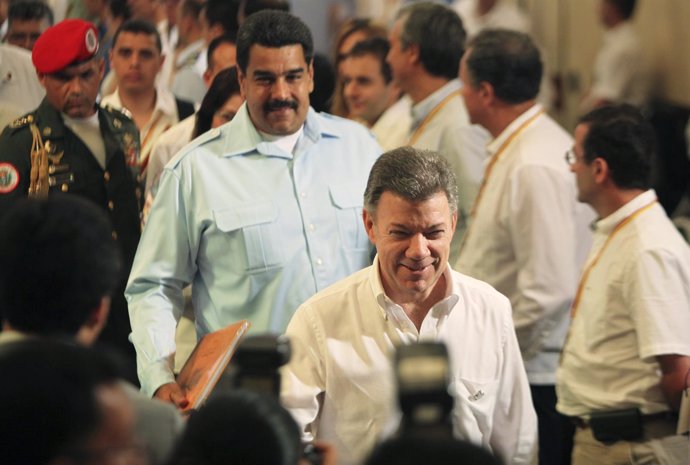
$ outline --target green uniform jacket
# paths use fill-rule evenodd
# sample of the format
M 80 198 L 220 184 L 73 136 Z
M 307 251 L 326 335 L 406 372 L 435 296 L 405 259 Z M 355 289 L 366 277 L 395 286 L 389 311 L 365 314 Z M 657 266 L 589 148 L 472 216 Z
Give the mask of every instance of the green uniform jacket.
M 128 340 L 130 329 L 127 307 L 123 292 L 140 237 L 140 190 L 135 180 L 136 174 L 130 166 L 139 155 L 139 137 L 137 129 L 132 120 L 119 111 L 109 108 L 98 108 L 98 117 L 106 151 L 105 170 L 101 167 L 85 144 L 63 122 L 61 115 L 45 98 L 36 110 L 16 120 L 5 128 L 0 137 L 0 215 L 19 197 L 27 196 L 30 177 L 30 157 L 33 140 L 30 125 L 35 124 L 39 129 L 51 165 L 50 194 L 63 192 L 79 195 L 89 199 L 104 209 L 110 218 L 114 235 L 122 250 L 124 266 L 121 286 L 113 297 L 111 311 L 107 325 L 101 336 L 101 341 L 126 351 L 129 357 L 135 354 Z

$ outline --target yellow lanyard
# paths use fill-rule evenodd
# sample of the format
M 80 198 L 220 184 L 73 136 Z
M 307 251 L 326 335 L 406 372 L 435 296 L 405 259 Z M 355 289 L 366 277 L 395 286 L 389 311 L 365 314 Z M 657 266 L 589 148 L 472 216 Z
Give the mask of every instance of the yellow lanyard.
M 413 146 L 417 141 L 423 132 L 423 131 L 428 124 L 433 118 L 445 105 L 449 103 L 452 98 L 456 96 L 460 96 L 460 91 L 455 91 L 448 95 L 432 109 L 432 110 L 423 120 L 411 136 L 407 145 Z
M 606 248 L 617 233 L 638 216 L 652 207 L 657 202 L 657 198 L 655 200 L 640 208 L 624 219 L 619 222 L 614 228 L 604 243 L 595 256 L 586 267 L 583 271 L 571 309 L 571 317 L 575 316 L 585 284 L 591 271 L 598 262 Z
M 474 217 L 483 194 L 488 183 L 489 178 L 495 165 L 499 159 L 513 141 L 523 131 L 540 116 L 544 113 L 542 109 L 518 127 L 516 131 L 507 138 L 490 161 L 487 167 L 478 193 L 473 204 L 470 214 L 471 219 Z M 464 248 L 471 229 L 473 221 L 470 220 L 470 224 L 461 243 L 460 252 Z

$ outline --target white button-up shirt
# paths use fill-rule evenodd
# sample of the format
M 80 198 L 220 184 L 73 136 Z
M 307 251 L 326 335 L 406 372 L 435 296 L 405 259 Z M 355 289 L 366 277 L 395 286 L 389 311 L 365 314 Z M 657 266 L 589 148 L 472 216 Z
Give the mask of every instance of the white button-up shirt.
M 424 340 L 441 341 L 447 345 L 450 361 L 451 390 L 456 400 L 452 416 L 455 436 L 484 446 L 500 454 L 509 463 L 530 463 L 536 442 L 537 425 L 528 385 L 512 323 L 510 305 L 506 298 L 486 284 L 453 271 L 448 267 L 445 272 L 447 286 L 446 297 L 431 308 L 418 331 L 401 307 L 390 300 L 383 292 L 377 258 L 372 267 L 362 270 L 317 294 L 298 309 L 285 332 L 291 339 L 293 356 L 283 373 L 282 400 L 301 426 L 306 440 L 324 439 L 335 444 L 342 465 L 361 464 L 378 439 L 394 430 L 400 418 L 396 405 L 392 358 L 395 346 Z
M 540 105 L 534 105 L 511 123 L 488 147 L 491 160 L 499 156 L 488 176 L 455 268 L 464 273 L 489 283 L 511 300 L 515 325 L 530 383 L 538 385 L 554 385 L 559 356 L 569 323 L 569 309 L 576 289 L 580 268 L 591 243 L 591 233 L 588 226 L 594 215 L 589 207 L 577 203 L 575 181 L 564 159 L 565 152 L 572 147 L 572 138 L 541 110 Z M 503 153 L 496 153 L 503 146 Z
M 646 414 L 670 410 L 660 386 L 660 369 L 655 357 L 667 354 L 690 355 L 690 249 L 658 203 L 640 213 L 615 233 L 601 253 L 602 248 L 618 224 L 655 200 L 656 194 L 650 190 L 638 196 L 615 212 L 596 223 L 593 247 L 585 269 L 594 258 L 600 256 L 584 284 L 558 373 L 558 410 L 567 415 L 585 416 L 594 411 L 613 410 L 636 407 Z

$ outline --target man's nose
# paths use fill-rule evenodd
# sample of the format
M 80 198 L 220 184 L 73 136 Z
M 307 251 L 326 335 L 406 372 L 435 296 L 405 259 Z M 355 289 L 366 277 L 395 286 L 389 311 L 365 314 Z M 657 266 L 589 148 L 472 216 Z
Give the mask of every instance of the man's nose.
M 74 76 L 69 82 L 69 87 L 70 93 L 75 94 L 80 94 L 82 90 L 82 83 L 83 85 L 81 78 L 78 76 Z
M 290 94 L 289 87 L 285 79 L 281 77 L 281 78 L 276 79 L 272 87 L 272 98 L 276 100 L 289 100 Z
M 407 256 L 411 258 L 419 259 L 428 256 L 430 253 L 428 246 L 428 241 L 426 237 L 421 233 L 417 233 L 410 238 L 410 242 L 407 251 Z

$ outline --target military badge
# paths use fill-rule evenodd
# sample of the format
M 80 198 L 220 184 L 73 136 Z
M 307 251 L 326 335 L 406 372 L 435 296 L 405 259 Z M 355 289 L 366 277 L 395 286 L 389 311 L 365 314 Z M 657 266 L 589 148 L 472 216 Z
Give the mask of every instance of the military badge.
M 19 174 L 16 168 L 12 164 L 6 163 L 0 163 L 0 193 L 4 194 L 12 192 L 17 186 L 19 182 Z
M 125 132 L 122 137 L 124 153 L 127 165 L 131 167 L 133 166 L 137 166 L 139 162 L 138 144 L 135 138 L 131 133 Z

